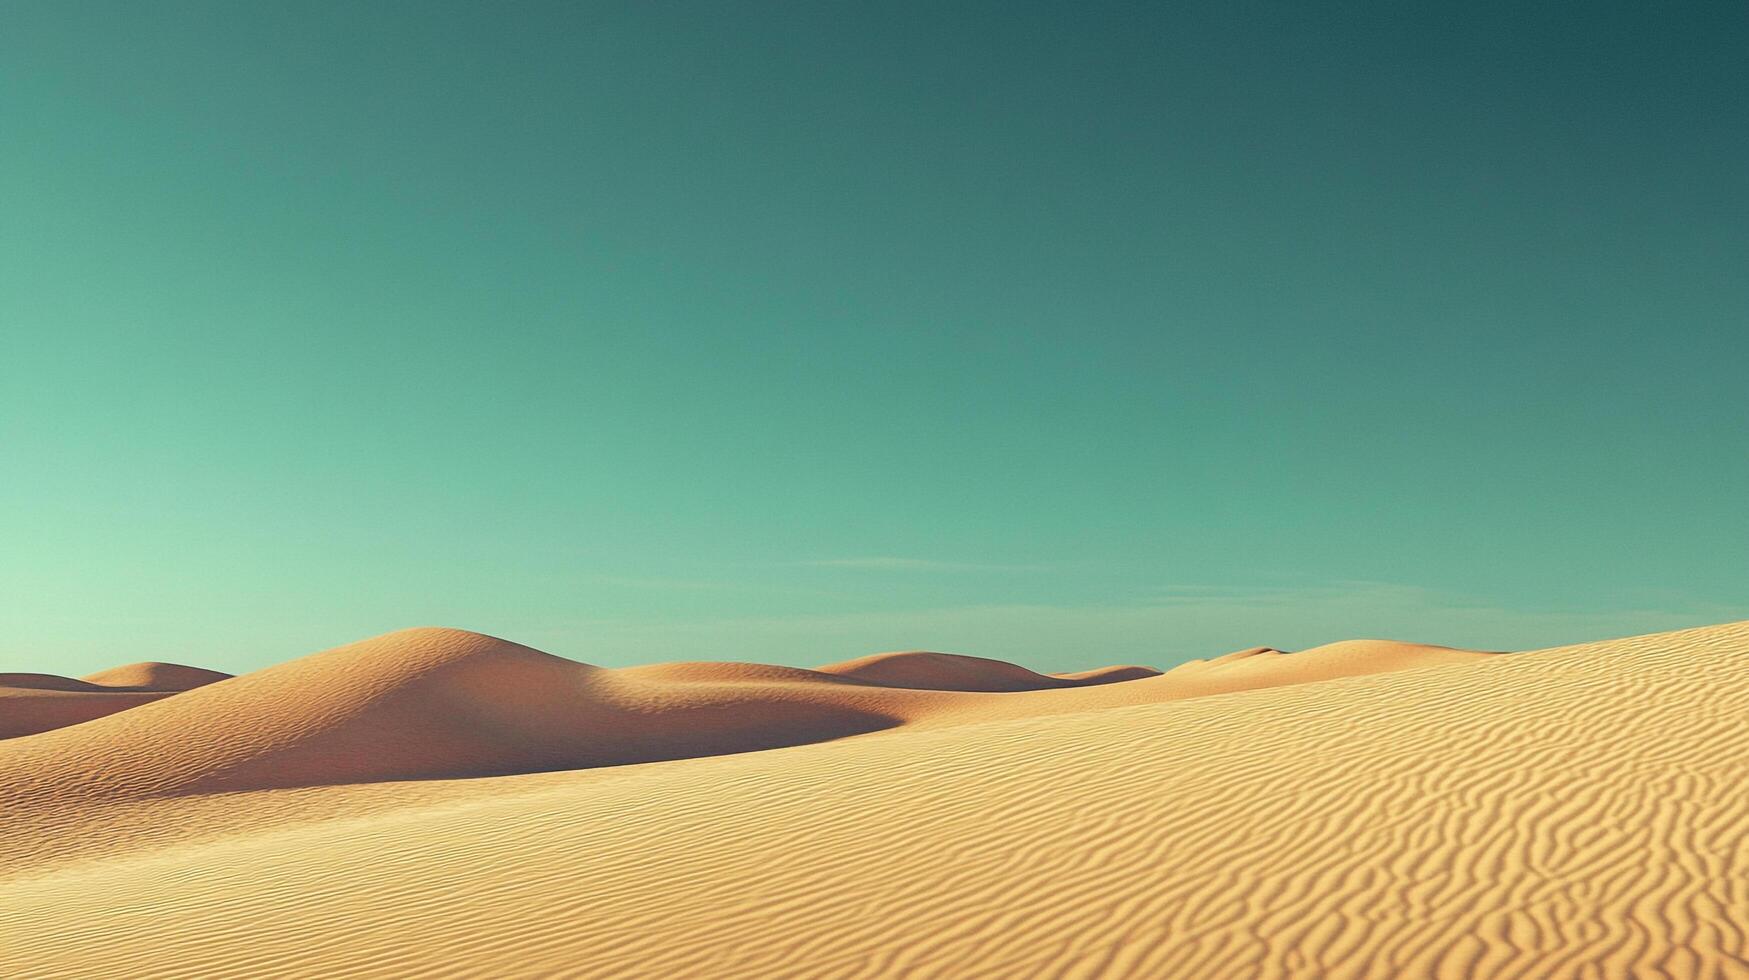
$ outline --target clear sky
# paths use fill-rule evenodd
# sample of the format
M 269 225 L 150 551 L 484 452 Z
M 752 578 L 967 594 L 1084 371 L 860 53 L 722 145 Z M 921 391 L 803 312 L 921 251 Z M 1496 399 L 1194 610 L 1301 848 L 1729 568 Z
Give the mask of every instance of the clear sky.
M 1257 643 L 1296 647 L 1359 635 L 1514 649 L 1749 617 L 1749 5 L 1730 3 L 516 3 L 8 3 L 0 4 L 0 669 L 78 673 L 145 658 L 244 670 L 404 625 L 476 628 L 597 664 L 722 657 L 809 665 L 899 647 L 946 649 L 1064 670 L 1123 660 L 1163 665 Z

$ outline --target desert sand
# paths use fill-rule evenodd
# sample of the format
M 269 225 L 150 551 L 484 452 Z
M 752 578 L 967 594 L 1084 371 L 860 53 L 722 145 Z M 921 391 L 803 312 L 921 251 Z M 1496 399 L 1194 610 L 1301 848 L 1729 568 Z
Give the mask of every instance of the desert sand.
M 38 733 L 94 719 L 232 676 L 208 669 L 156 662 L 142 662 L 113 668 L 78 679 L 45 674 L 0 673 L 0 739 Z
M 0 976 L 914 976 L 1749 977 L 1749 669 L 1749 622 L 1507 655 L 1365 639 L 1290 654 L 1260 646 L 1165 671 L 1129 666 L 1053 676 L 995 660 L 922 652 L 882 654 L 814 669 L 709 662 L 602 669 L 464 630 L 422 629 L 389 634 L 236 677 L 169 665 L 134 665 L 82 679 L 0 674 L 0 717 L 15 737 L 0 740 Z

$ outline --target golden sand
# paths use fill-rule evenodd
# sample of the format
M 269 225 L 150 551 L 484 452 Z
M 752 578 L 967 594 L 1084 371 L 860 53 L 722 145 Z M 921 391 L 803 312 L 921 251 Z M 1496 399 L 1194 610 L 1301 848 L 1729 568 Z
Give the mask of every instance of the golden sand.
M 1138 667 L 1052 677 L 996 661 L 922 653 L 888 654 L 811 671 L 743 664 L 672 664 L 607 671 L 461 630 L 408 630 L 0 743 L 0 976 L 949 976 L 1346 977 L 1749 976 L 1749 669 L 1749 623 L 1507 655 L 1361 640 L 1288 655 L 1260 647 L 1157 674 Z

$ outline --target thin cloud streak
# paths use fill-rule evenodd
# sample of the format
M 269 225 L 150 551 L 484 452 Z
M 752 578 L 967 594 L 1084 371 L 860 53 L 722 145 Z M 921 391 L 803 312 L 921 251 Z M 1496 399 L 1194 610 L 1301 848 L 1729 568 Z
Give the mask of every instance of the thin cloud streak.
M 855 569 L 878 571 L 943 573 L 966 572 L 1036 572 L 1049 570 L 1051 566 L 1040 564 L 1014 564 L 959 562 L 887 556 L 876 556 L 803 561 L 791 563 L 797 567 Z
M 606 575 L 588 575 L 578 580 L 583 584 L 629 589 L 658 591 L 752 593 L 842 598 L 851 594 L 843 591 L 758 582 L 751 582 L 727 579 L 700 579 Z
M 555 624 L 541 638 L 555 644 L 554 653 L 574 649 L 590 662 L 635 663 L 659 659 L 747 659 L 813 665 L 883 650 L 932 649 L 1004 659 L 1047 670 L 1073 670 L 1129 661 L 1162 667 L 1260 644 L 1296 650 L 1346 638 L 1388 638 L 1494 650 L 1526 650 L 1731 621 L 1749 616 L 1749 606 L 1648 607 L 1590 611 L 1516 608 L 1416 587 L 1374 583 L 1271 591 L 1266 594 L 1219 594 L 1192 599 L 1159 597 L 1143 602 L 1083 605 L 996 604 L 783 616 L 715 617 L 683 623 L 608 619 Z

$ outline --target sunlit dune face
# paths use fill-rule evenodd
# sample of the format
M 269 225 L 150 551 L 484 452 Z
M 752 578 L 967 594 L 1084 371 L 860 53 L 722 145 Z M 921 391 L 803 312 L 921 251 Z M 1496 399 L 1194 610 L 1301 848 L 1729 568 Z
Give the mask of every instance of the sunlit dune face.
M 503 972 L 761 977 L 872 971 L 891 975 L 1289 975 L 1415 976 L 1722 975 L 1747 952 L 1736 924 L 1749 910 L 1722 872 L 1749 839 L 1738 762 L 1749 750 L 1748 623 L 1517 654 L 1490 654 L 1384 641 L 1351 641 L 1294 653 L 1255 647 L 1158 674 L 1118 669 L 1107 683 L 995 692 L 881 686 L 840 665 L 816 671 L 745 664 L 669 664 L 607 671 L 471 632 L 425 629 L 386 635 L 0 746 L 1 973 L 81 976 Z M 946 687 L 1024 676 L 1010 663 L 901 653 L 870 659 Z

